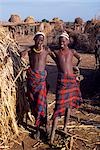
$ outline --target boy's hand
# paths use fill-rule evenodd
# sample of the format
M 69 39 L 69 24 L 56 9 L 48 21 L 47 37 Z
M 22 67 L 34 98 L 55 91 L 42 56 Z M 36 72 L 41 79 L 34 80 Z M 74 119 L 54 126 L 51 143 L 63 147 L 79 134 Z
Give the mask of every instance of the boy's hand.
M 73 69 L 73 71 L 78 72 L 80 71 L 78 66 L 74 66 Z
M 81 75 L 80 74 L 80 71 L 78 67 L 76 66 L 74 66 L 73 69 L 74 74 L 77 76 Z
M 78 67 L 80 63 L 81 59 L 82 61 L 81 56 L 78 60 L 76 67 L 77 66 Z

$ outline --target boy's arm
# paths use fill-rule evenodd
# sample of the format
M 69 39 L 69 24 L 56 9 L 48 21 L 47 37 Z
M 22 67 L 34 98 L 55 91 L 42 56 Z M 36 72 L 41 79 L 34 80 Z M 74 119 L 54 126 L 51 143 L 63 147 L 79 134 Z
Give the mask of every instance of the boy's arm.
M 77 66 L 79 66 L 80 62 L 82 59 L 80 55 L 74 50 L 73 51 L 74 56 L 78 59 L 78 61 L 76 65 Z
M 30 52 L 30 47 L 26 46 L 28 47 L 23 46 L 22 48 L 21 46 L 21 51 L 18 53 L 20 53 L 20 57 L 24 57 L 27 53 L 28 55 L 29 50 Z
M 48 48 L 48 52 L 52 59 L 56 62 L 57 62 L 57 60 L 56 56 L 54 52 L 49 49 L 51 48 Z
M 20 52 L 20 56 L 22 63 L 24 66 L 24 67 L 29 65 L 29 54 L 31 49 L 29 48 L 31 47 L 25 47 L 25 49 L 24 49 Z

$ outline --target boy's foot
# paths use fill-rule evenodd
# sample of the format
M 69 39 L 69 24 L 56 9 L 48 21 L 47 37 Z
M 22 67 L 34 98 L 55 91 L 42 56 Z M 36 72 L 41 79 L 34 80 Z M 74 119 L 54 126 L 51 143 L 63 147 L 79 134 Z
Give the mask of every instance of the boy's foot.
M 40 132 L 41 131 L 37 130 L 35 136 L 34 134 L 34 138 L 37 140 L 40 140 Z

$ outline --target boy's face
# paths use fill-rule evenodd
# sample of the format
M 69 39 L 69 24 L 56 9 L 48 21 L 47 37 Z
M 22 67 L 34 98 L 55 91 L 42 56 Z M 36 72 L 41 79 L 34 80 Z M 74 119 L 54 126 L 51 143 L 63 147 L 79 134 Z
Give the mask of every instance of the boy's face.
M 60 37 L 59 40 L 59 45 L 61 49 L 63 49 L 67 47 L 69 43 L 69 39 L 68 41 L 65 37 Z
M 44 43 L 44 36 L 42 35 L 38 35 L 33 39 L 35 40 L 35 44 L 38 49 L 41 49 Z

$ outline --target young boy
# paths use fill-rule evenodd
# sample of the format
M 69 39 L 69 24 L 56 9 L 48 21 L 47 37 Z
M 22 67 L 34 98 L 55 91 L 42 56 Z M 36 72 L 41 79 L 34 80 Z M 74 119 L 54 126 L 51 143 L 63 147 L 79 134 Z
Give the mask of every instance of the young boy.
M 57 85 L 56 94 L 56 102 L 53 117 L 53 121 L 51 135 L 50 140 L 51 144 L 53 144 L 55 133 L 56 128 L 57 126 L 58 118 L 64 115 L 64 130 L 66 133 L 66 127 L 70 114 L 71 108 L 78 108 L 78 107 L 80 103 L 81 98 L 81 94 L 79 89 L 79 85 L 76 80 L 76 76 L 73 73 L 73 67 L 72 60 L 74 55 L 78 60 L 77 67 L 81 59 L 78 53 L 74 50 L 69 49 L 68 44 L 69 46 L 69 35 L 65 32 L 61 34 L 59 38 L 59 50 L 56 50 L 54 51 L 55 55 L 55 60 L 57 65 L 58 71 Z
M 29 60 L 30 66 L 27 72 L 27 88 L 28 98 L 30 105 L 31 110 L 33 115 L 34 115 L 35 119 L 35 125 L 37 129 L 36 134 L 36 138 L 39 139 L 39 129 L 40 125 L 41 125 L 45 124 L 45 128 L 47 124 L 47 105 L 46 96 L 47 92 L 46 87 L 46 79 L 47 73 L 45 69 L 46 64 L 46 60 L 47 56 L 49 53 L 48 49 L 45 48 L 44 43 L 45 36 L 43 32 L 37 32 L 34 38 L 35 44 L 36 45 L 31 46 L 30 49 L 28 53 L 29 57 Z

